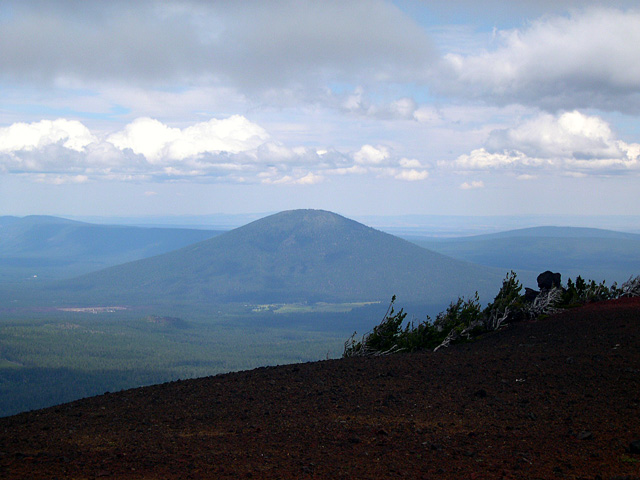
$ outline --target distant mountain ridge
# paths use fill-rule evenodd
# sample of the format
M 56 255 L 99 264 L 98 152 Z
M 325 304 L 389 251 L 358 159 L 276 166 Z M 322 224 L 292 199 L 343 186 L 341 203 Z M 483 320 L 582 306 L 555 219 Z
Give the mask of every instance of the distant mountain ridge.
M 114 302 L 148 302 L 160 300 L 190 303 L 240 302 L 316 302 L 388 301 L 394 293 L 404 300 L 420 301 L 426 304 L 448 302 L 457 295 L 471 295 L 477 290 L 483 293 L 495 293 L 503 276 L 502 272 L 451 259 L 331 212 L 319 210 L 292 210 L 269 216 L 223 234 L 176 251 L 99 271 L 60 284 L 58 288 L 73 291 L 77 298 L 100 298 Z
M 640 273 L 640 235 L 636 234 L 591 228 L 569 227 L 551 227 L 547 226 L 514 230 L 492 234 L 444 239 L 433 239 L 415 236 L 406 238 L 423 247 L 458 259 L 492 267 L 522 272 L 522 277 L 530 283 L 538 273 L 547 270 L 562 272 L 563 279 L 579 275 L 599 281 L 605 280 L 610 284 L 615 281 L 622 282 Z
M 68 278 L 122 263 L 171 251 L 213 236 L 219 233 L 214 231 L 167 228 L 148 228 L 124 226 L 91 224 L 57 217 L 36 215 L 24 217 L 0 217 L 0 282 L 17 281 L 36 276 L 44 279 Z
M 542 226 L 511 230 L 488 234 L 476 235 L 468 237 L 461 237 L 451 240 L 485 240 L 501 238 L 528 237 L 579 238 L 611 238 L 640 239 L 640 234 L 630 233 L 597 228 L 579 227 Z

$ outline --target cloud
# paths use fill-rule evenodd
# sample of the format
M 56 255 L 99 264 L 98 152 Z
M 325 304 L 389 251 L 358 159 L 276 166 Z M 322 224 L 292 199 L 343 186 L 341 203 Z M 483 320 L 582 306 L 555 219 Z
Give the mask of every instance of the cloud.
M 483 148 L 473 150 L 470 154 L 465 154 L 460 156 L 455 160 L 454 165 L 457 169 L 464 170 L 480 170 L 511 167 L 518 166 L 538 166 L 543 162 L 538 158 L 533 159 L 518 151 L 490 152 Z M 440 165 L 444 166 L 445 162 L 440 162 Z
M 484 188 L 484 182 L 480 181 L 472 181 L 470 182 L 465 182 L 460 185 L 460 188 L 464 190 L 482 188 Z
M 421 162 L 416 159 L 401 158 L 398 163 L 401 167 L 410 169 L 423 168 L 423 166 Z
M 62 119 L 55 120 L 44 120 L 33 123 L 16 123 L 8 127 L 0 128 L 0 153 L 6 153 L 16 151 L 30 151 L 52 145 L 60 144 L 65 148 L 76 151 L 82 151 L 85 146 L 95 141 L 95 137 L 91 133 L 83 124 L 77 121 Z
M 528 157 L 561 158 L 569 157 L 580 158 L 602 158 L 619 157 L 623 154 L 607 122 L 596 116 L 588 116 L 576 111 L 571 111 L 555 116 L 546 113 L 524 123 L 515 128 L 503 130 L 493 130 L 487 142 L 487 148 L 491 150 L 503 149 L 518 150 L 524 152 Z
M 416 102 L 411 98 L 407 97 L 403 97 L 391 103 L 390 108 L 391 112 L 398 118 L 408 118 L 410 119 L 414 117 L 414 113 L 417 109 Z
M 38 183 L 43 183 L 55 185 L 74 184 L 78 184 L 85 183 L 90 179 L 85 175 L 60 175 L 42 174 L 38 174 L 34 176 L 34 181 Z
M 267 132 L 260 126 L 239 115 L 235 115 L 222 120 L 212 119 L 207 122 L 198 123 L 184 129 L 169 127 L 156 120 L 148 118 L 140 118 L 125 126 L 124 130 L 109 136 L 106 140 L 122 150 L 129 148 L 135 153 L 144 155 L 151 162 L 157 162 L 163 160 L 182 160 L 189 157 L 195 157 L 204 153 L 214 153 L 221 152 L 238 153 L 256 148 L 270 138 Z
M 289 184 L 310 185 L 322 182 L 335 175 L 365 175 L 384 176 L 407 181 L 424 180 L 429 172 L 419 160 L 396 156 L 386 145 L 373 146 L 366 144 L 356 151 L 341 152 L 333 148 L 298 146 L 288 146 L 273 138 L 264 128 L 242 116 L 234 115 L 223 119 L 212 119 L 180 128 L 146 117 L 136 119 L 118 131 L 110 134 L 95 134 L 80 122 L 62 119 L 24 124 L 14 124 L 0 130 L 0 171 L 12 174 L 29 175 L 35 181 L 56 184 L 97 180 L 126 182 L 151 179 L 158 181 L 184 180 L 208 182 Z
M 319 89 L 328 78 L 369 81 L 408 79 L 435 59 L 435 51 L 423 29 L 393 4 L 379 0 L 365 0 L 356 2 L 279 0 L 271 2 L 204 2 L 193 0 L 166 2 L 142 0 L 134 2 L 121 1 L 92 3 L 80 2 L 10 2 L 11 14 L 0 17 L 0 77 L 10 81 L 54 85 L 59 82 L 78 81 L 83 85 L 108 82 L 131 85 L 164 86 L 179 84 L 228 85 L 239 91 L 263 94 L 273 99 L 282 98 L 284 89 L 290 92 Z
M 318 175 L 311 172 L 297 176 L 287 175 L 273 178 L 270 174 L 263 174 L 262 184 L 272 184 L 279 185 L 277 184 L 290 185 L 312 185 L 323 182 L 325 178 L 321 175 Z
M 425 123 L 436 124 L 442 121 L 441 115 L 435 107 L 429 106 L 420 106 L 413 111 L 412 115 L 414 119 L 421 123 Z
M 358 86 L 353 92 L 344 99 L 342 103 L 342 107 L 346 110 L 351 111 L 359 111 L 365 109 L 364 100 L 364 90 L 362 86 Z
M 388 148 L 384 146 L 375 147 L 367 144 L 361 147 L 353 156 L 356 163 L 364 165 L 379 165 L 389 158 L 390 156 Z
M 428 171 L 418 159 L 399 158 L 392 154 L 388 147 L 379 145 L 375 147 L 367 144 L 363 146 L 353 154 L 353 158 L 355 165 L 334 173 L 358 173 L 363 174 L 368 172 L 380 177 L 391 177 L 398 180 L 409 181 L 417 181 L 426 179 L 429 175 Z
M 625 11 L 613 9 L 592 8 L 566 16 L 545 16 L 521 29 L 498 31 L 495 36 L 497 47 L 493 50 L 467 55 L 449 53 L 444 56 L 439 75 L 435 80 L 441 91 L 468 97 L 483 98 L 500 104 L 513 103 L 528 104 L 553 110 L 561 109 L 592 108 L 633 112 L 640 112 L 640 51 L 637 47 L 640 43 L 640 10 Z
M 390 174 L 397 180 L 409 181 L 413 182 L 427 179 L 429 176 L 429 172 L 420 161 L 416 159 L 400 158 L 397 164 L 397 168 Z
M 224 119 L 213 119 L 181 128 L 171 127 L 151 118 L 138 118 L 119 131 L 107 136 L 94 134 L 80 122 L 60 119 L 54 121 L 44 120 L 28 124 L 19 123 L 0 129 L 0 170 L 11 173 L 32 173 L 37 181 L 37 175 L 49 174 L 76 175 L 123 181 L 151 176 L 166 178 L 185 176 L 198 177 L 229 175 L 235 172 L 251 170 L 256 162 L 256 150 L 271 137 L 263 128 L 243 117 L 235 115 Z
M 418 181 L 426 179 L 429 175 L 429 171 L 423 170 L 410 169 L 408 170 L 403 170 L 398 173 L 393 177 L 399 180 L 412 181 Z
M 423 123 L 436 124 L 442 121 L 441 115 L 437 109 L 430 105 L 420 105 L 412 98 L 408 96 L 402 96 L 390 102 L 375 104 L 368 97 L 363 86 L 357 86 L 352 93 L 342 96 L 339 105 L 340 109 L 349 113 L 385 120 L 411 120 Z
M 452 165 L 459 170 L 511 169 L 520 172 L 520 178 L 530 178 L 522 170 L 535 170 L 547 167 L 569 171 L 579 170 L 584 172 L 603 173 L 613 173 L 640 169 L 640 144 L 629 144 L 617 139 L 609 124 L 598 116 L 589 116 L 577 111 L 571 111 L 557 115 L 543 114 L 523 122 L 514 128 L 495 130 L 490 133 L 484 147 L 474 150 L 469 154 L 459 156 Z
M 517 180 L 527 181 L 528 180 L 534 180 L 538 178 L 536 175 L 525 174 L 521 174 L 516 177 Z

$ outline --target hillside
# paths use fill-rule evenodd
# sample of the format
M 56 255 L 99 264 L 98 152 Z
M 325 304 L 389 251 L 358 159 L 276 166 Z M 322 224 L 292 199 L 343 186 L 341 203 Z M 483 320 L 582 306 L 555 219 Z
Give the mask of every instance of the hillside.
M 640 479 L 640 374 L 640 299 L 626 299 L 589 305 L 536 322 L 517 324 L 467 345 L 458 345 L 439 352 L 336 360 L 259 369 L 102 395 L 68 404 L 0 419 L 0 477 L 16 479 L 47 478 L 256 478 L 376 479 L 380 478 L 631 479 Z
M 98 225 L 49 216 L 28 216 L 23 218 L 15 217 L 0 217 L 0 282 L 16 282 L 28 279 L 52 279 L 69 278 L 115 265 L 171 251 L 215 236 L 220 232 L 202 230 L 169 228 L 148 228 L 108 225 Z
M 615 281 L 619 283 L 623 282 L 640 270 L 640 235 L 600 229 L 569 227 L 535 227 L 492 234 L 467 237 L 440 239 L 413 236 L 407 238 L 418 245 L 451 257 L 499 269 L 515 270 L 524 281 L 533 282 L 537 273 L 547 270 L 562 272 L 564 278 L 574 278 L 578 275 L 599 281 L 606 280 L 610 284 Z
M 418 301 L 424 304 L 445 303 L 457 295 L 472 295 L 476 289 L 489 295 L 498 289 L 504 272 L 490 269 L 451 259 L 330 212 L 315 210 L 293 210 L 270 216 L 202 242 L 162 255 L 110 268 L 59 284 L 55 295 L 71 292 L 75 301 L 99 301 L 130 304 L 153 303 L 206 304 L 232 302 L 268 303 L 285 302 L 340 302 L 387 301 L 396 292 L 403 302 Z

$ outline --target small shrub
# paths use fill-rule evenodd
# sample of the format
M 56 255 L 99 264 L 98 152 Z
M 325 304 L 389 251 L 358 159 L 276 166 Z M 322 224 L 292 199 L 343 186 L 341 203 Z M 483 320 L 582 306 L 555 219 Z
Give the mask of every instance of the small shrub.
M 473 297 L 466 300 L 461 296 L 456 302 L 452 302 L 445 311 L 438 314 L 434 322 L 434 326 L 438 332 L 449 332 L 453 330 L 460 332 L 471 326 L 476 326 L 482 317 L 482 312 L 477 291 Z
M 611 287 L 606 286 L 605 280 L 598 284 L 593 280 L 585 281 L 581 276 L 577 276 L 575 283 L 568 279 L 566 288 L 564 289 L 562 301 L 563 306 L 569 308 L 581 305 L 586 303 L 595 302 L 618 298 L 622 295 L 622 289 L 617 287 L 617 283 L 613 283 Z
M 486 307 L 484 311 L 484 317 L 485 329 L 489 331 L 499 329 L 502 325 L 511 321 L 523 319 L 526 303 L 521 293 L 523 287 L 516 277 L 516 273 L 512 271 L 505 277 L 501 288 L 491 304 Z
M 392 353 L 401 350 L 399 343 L 399 338 L 403 332 L 402 325 L 407 314 L 402 309 L 397 313 L 394 312 L 395 294 L 393 296 L 387 311 L 380 324 L 374 327 L 372 331 L 364 335 L 361 341 L 355 341 L 356 331 L 352 336 L 345 344 L 343 357 L 358 356 L 381 355 Z
M 403 351 L 411 352 L 428 349 L 430 350 L 434 348 L 444 339 L 443 333 L 437 331 L 429 317 L 428 316 L 426 321 L 418 323 L 416 326 L 415 322 L 408 323 L 399 340 Z
M 407 314 L 402 309 L 396 314 L 393 307 L 396 299 L 394 295 L 383 319 L 372 331 L 364 335 L 360 341 L 355 340 L 356 332 L 345 343 L 343 357 L 356 356 L 383 355 L 398 352 L 410 352 L 427 349 L 438 349 L 458 342 L 471 340 L 483 333 L 496 330 L 511 322 L 539 318 L 589 302 L 595 302 L 629 296 L 640 296 L 640 276 L 630 279 L 618 288 L 616 282 L 608 288 L 604 281 L 599 284 L 592 280 L 586 281 L 579 276 L 573 281 L 568 279 L 566 288 L 553 288 L 541 291 L 533 301 L 527 301 L 521 293 L 523 285 L 517 280 L 515 272 L 511 271 L 504 279 L 500 290 L 492 302 L 483 311 L 477 293 L 471 298 L 466 300 L 462 297 L 451 303 L 444 312 L 439 313 L 433 323 L 429 317 L 423 322 L 410 322 L 403 326 Z
M 618 297 L 635 297 L 640 296 L 640 276 L 636 276 L 634 279 L 632 276 L 629 280 L 622 284 L 622 285 L 618 291 Z
M 562 305 L 563 291 L 559 288 L 553 288 L 551 289 L 542 291 L 526 309 L 526 313 L 528 317 L 533 319 L 559 312 L 563 309 Z

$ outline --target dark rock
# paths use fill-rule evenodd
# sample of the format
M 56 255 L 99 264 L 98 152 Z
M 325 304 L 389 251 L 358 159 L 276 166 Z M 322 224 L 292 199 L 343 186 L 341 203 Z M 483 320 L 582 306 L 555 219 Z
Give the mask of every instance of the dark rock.
M 540 290 L 549 290 L 555 287 L 560 289 L 561 285 L 561 273 L 554 273 L 550 271 L 545 271 L 538 276 L 537 279 L 538 286 Z
M 629 452 L 633 454 L 640 454 L 640 439 L 638 440 L 636 440 L 630 443 Z
M 540 292 L 532 289 L 528 287 L 525 287 L 525 289 L 524 300 L 528 302 L 532 302 L 536 299 Z

